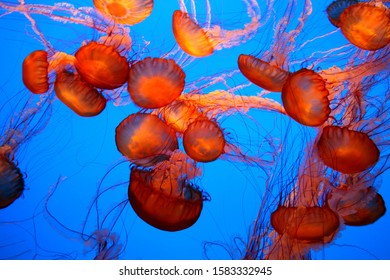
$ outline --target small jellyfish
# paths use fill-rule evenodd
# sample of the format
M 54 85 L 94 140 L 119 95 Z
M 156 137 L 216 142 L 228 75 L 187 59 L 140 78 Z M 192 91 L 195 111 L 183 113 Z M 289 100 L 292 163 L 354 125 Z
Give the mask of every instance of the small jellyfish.
M 149 57 L 137 62 L 131 66 L 129 73 L 128 84 L 128 90 L 134 103 L 143 108 L 159 108 L 168 105 L 180 96 L 185 86 L 185 74 L 179 65 L 178 66 L 174 60 L 159 58 L 151 58 Z
M 390 14 L 389 9 L 384 6 L 376 6 L 370 3 L 356 3 L 358 4 L 351 5 L 343 11 L 340 17 L 340 28 L 343 34 L 349 42 L 361 49 L 373 51 L 381 49 L 390 43 Z
M 288 115 L 296 121 L 307 126 L 320 126 L 327 120 L 331 111 L 329 107 L 330 103 L 328 99 L 329 92 L 325 85 L 324 79 L 318 74 L 312 70 L 306 69 L 301 69 L 287 78 L 282 90 L 282 97 L 283 105 Z
M 338 0 L 334 1 L 328 6 L 326 10 L 328 17 L 329 21 L 336 27 L 340 27 L 340 16 L 345 9 L 354 4 L 356 4 L 359 2 L 356 0 Z
M 269 63 L 255 57 L 251 55 L 247 55 L 241 54 L 238 59 L 238 65 L 241 72 L 247 79 L 258 86 L 270 91 L 275 92 L 281 92 L 284 84 L 288 76 L 288 72 L 276 66 L 274 66 Z
M 183 137 L 183 143 L 185 151 L 189 157 L 196 161 L 201 162 L 210 162 L 215 160 L 224 152 L 225 144 L 225 140 L 224 135 L 217 123 L 207 119 L 199 119 L 189 125 L 185 131 Z
M 87 83 L 82 80 L 78 74 L 76 74 L 64 71 L 57 73 L 54 88 L 57 97 L 66 105 L 76 113 L 81 116 L 88 117 L 95 116 L 101 113 L 104 109 L 106 105 L 106 100 L 103 95 L 94 88 Z
M 32 52 L 27 56 L 23 62 L 22 69 L 22 77 L 24 85 L 33 93 L 38 94 L 46 93 L 49 89 L 48 72 L 49 65 L 48 58 L 48 53 L 43 50 L 37 50 Z
M 138 113 L 130 115 L 117 126 L 115 138 L 118 150 L 132 162 L 138 165 L 147 166 L 151 166 L 161 161 L 168 159 L 170 153 L 178 148 L 177 138 L 174 130 L 155 115 L 143 113 Z
M 277 232 L 281 235 L 286 234 L 291 238 L 299 240 L 304 243 L 322 243 L 326 241 L 329 242 L 339 228 L 339 219 L 336 213 L 333 212 L 327 205 L 321 207 L 317 206 L 305 207 L 306 206 L 291 207 L 279 206 L 271 215 L 271 223 L 276 232 Z
M 337 188 L 331 190 L 327 197 L 327 201 L 331 208 L 342 217 L 343 220 L 346 225 L 355 226 L 362 226 L 374 223 L 385 214 L 386 210 L 385 203 L 382 197 L 373 187 L 362 189 L 353 189 Z
M 155 174 L 153 170 L 150 171 L 133 168 L 131 172 L 128 194 L 129 201 L 136 214 L 145 222 L 156 228 L 167 231 L 177 231 L 185 229 L 193 225 L 198 219 L 201 213 L 203 205 L 203 197 L 201 191 L 194 187 L 185 180 L 181 178 L 183 174 L 176 174 L 171 172 L 160 174 Z
M 364 133 L 337 126 L 326 126 L 323 130 L 317 144 L 318 152 L 320 157 L 327 166 L 342 173 L 351 174 L 361 172 L 367 169 L 376 163 L 379 159 L 380 153 L 375 143 Z
M 151 13 L 153 8 L 154 2 L 153 0 L 134 0 L 130 1 L 126 0 L 94 0 L 93 2 L 96 9 L 103 15 L 119 24 L 129 25 L 133 25 L 138 23 L 142 21 L 148 17 Z
M 114 47 L 96 43 L 97 42 L 91 42 L 79 48 L 75 55 L 75 66 L 82 79 L 94 87 L 101 89 L 114 89 L 123 85 L 127 80 L 129 69 L 128 61 L 116 51 Z
M 9 158 L 10 146 L 1 146 L 0 149 L 0 209 L 5 208 L 12 204 L 15 200 L 21 196 L 23 192 L 25 186 L 23 176 L 20 170 Z
M 189 125 L 193 122 L 199 117 L 201 116 L 201 113 L 193 103 L 189 102 L 181 101 L 177 100 L 165 107 L 160 110 L 160 113 L 165 122 L 170 126 L 176 131 L 182 133 L 187 129 Z
M 188 13 L 178 10 L 173 13 L 172 24 L 173 33 L 177 42 L 182 49 L 188 54 L 195 57 L 204 57 L 210 55 L 215 51 L 213 45 L 204 29 L 203 29 L 195 22 L 189 17 Z

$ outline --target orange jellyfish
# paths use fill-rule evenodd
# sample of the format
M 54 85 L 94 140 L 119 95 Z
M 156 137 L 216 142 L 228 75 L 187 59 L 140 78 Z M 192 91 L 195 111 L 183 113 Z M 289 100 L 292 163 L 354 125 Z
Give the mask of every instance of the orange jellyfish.
M 328 119 L 330 112 L 330 103 L 328 99 L 329 92 L 326 87 L 324 79 L 318 74 L 312 70 L 306 69 L 301 69 L 287 78 L 282 90 L 282 97 L 283 105 L 288 115 L 296 121 L 304 125 L 311 126 L 320 126 Z
M 327 201 L 332 209 L 341 216 L 346 225 L 355 226 L 362 226 L 374 223 L 385 214 L 386 210 L 385 203 L 382 197 L 373 187 L 362 189 L 350 189 L 344 188 L 332 189 L 327 197 Z
M 288 72 L 280 68 L 255 57 L 251 55 L 247 55 L 241 54 L 238 59 L 238 65 L 241 72 L 247 79 L 258 86 L 270 91 L 275 92 L 281 92 L 284 84 L 288 76 Z
M 185 131 L 183 137 L 183 144 L 185 151 L 189 157 L 196 161 L 201 162 L 210 162 L 215 160 L 224 152 L 225 144 L 225 139 L 223 133 L 218 124 L 210 120 L 206 119 L 199 119 L 189 125 Z
M 137 62 L 131 66 L 129 73 L 128 84 L 128 90 L 134 103 L 143 108 L 158 108 L 168 105 L 180 96 L 185 86 L 185 74 L 179 65 L 178 66 L 174 60 L 159 58 L 151 58 L 149 57 Z
M 23 176 L 19 168 L 10 160 L 8 155 L 10 148 L 9 146 L 1 146 L 0 149 L 0 209 L 5 208 L 12 204 L 16 199 L 20 197 L 23 192 L 24 188 L 24 181 Z
M 343 34 L 349 42 L 361 49 L 373 51 L 383 48 L 390 43 L 390 13 L 388 8 L 383 5 L 379 6 L 369 3 L 356 3 L 358 4 L 351 5 L 343 11 L 340 17 L 340 28 Z
M 151 166 L 161 161 L 168 159 L 170 153 L 178 148 L 177 138 L 174 130 L 155 115 L 143 113 L 138 113 L 130 115 L 117 126 L 115 138 L 118 150 L 132 162 L 138 165 L 145 166 Z
M 75 66 L 82 79 L 94 87 L 102 89 L 114 89 L 123 85 L 127 80 L 129 69 L 128 61 L 116 51 L 114 47 L 96 43 L 97 42 L 91 42 L 83 46 L 75 53 Z
M 153 170 L 150 171 L 133 168 L 131 171 L 128 193 L 129 202 L 136 213 L 142 220 L 156 228 L 167 231 L 177 231 L 185 229 L 193 225 L 198 219 L 201 213 L 203 205 L 203 199 L 202 192 L 190 184 L 178 174 L 171 173 L 167 176 L 156 176 Z M 164 171 L 162 175 L 166 175 Z
M 201 116 L 201 113 L 193 103 L 182 101 L 177 100 L 161 109 L 160 113 L 165 122 L 170 126 L 176 131 L 182 133 L 187 129 L 189 125 L 193 122 L 199 117 Z
M 151 13 L 153 8 L 154 0 L 135 0 L 131 1 L 125 0 L 94 0 L 93 2 L 96 9 L 103 15 L 119 24 L 129 25 L 133 25 L 138 23 L 142 21 L 148 17 Z
M 323 130 L 317 144 L 318 151 L 320 157 L 327 166 L 342 173 L 351 174 L 361 172 L 367 169 L 376 163 L 379 159 L 380 153 L 375 143 L 364 133 L 337 126 L 326 126 Z
M 337 0 L 335 1 L 334 1 L 328 6 L 326 10 L 328 17 L 329 21 L 336 27 L 340 27 L 340 16 L 345 9 L 350 6 L 354 4 L 356 4 L 359 2 L 356 0 Z
M 62 72 L 58 72 L 55 80 L 54 89 L 57 97 L 66 105 L 76 113 L 81 116 L 87 117 L 99 115 L 104 109 L 106 105 L 106 100 L 102 94 L 85 82 L 76 74 L 64 71 Z
M 22 77 L 24 85 L 33 93 L 38 94 L 46 93 L 49 89 L 48 74 L 49 63 L 48 62 L 48 53 L 43 50 L 37 50 L 32 52 L 27 56 L 23 62 L 22 69 Z
M 214 52 L 214 48 L 206 32 L 195 22 L 190 18 L 188 14 L 180 10 L 176 10 L 173 14 L 172 23 L 172 27 L 174 36 L 177 42 L 182 49 L 188 54 L 195 57 L 204 57 L 210 55 Z
M 319 206 L 304 207 L 306 206 L 291 207 L 279 206 L 271 215 L 271 224 L 275 230 L 277 232 L 281 235 L 285 234 L 292 238 L 300 241 L 303 243 L 320 243 L 329 242 L 334 236 L 339 227 L 339 219 L 336 213 L 335 213 L 326 205 L 321 207 Z

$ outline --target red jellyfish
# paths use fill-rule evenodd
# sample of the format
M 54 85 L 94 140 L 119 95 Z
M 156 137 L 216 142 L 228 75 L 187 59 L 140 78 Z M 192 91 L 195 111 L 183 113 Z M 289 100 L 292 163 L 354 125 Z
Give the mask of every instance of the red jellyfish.
M 174 130 L 155 115 L 143 113 L 138 113 L 130 115 L 117 126 L 115 138 L 118 150 L 132 162 L 138 165 L 145 166 L 152 166 L 161 161 L 168 159 L 170 153 L 178 148 L 177 138 Z
M 307 126 L 320 126 L 328 119 L 330 112 L 330 103 L 328 99 L 329 92 L 326 87 L 324 79 L 318 74 L 312 70 L 306 69 L 301 69 L 287 78 L 282 90 L 282 97 L 283 105 L 288 115 L 295 120 L 300 123 Z
M 0 209 L 5 208 L 14 202 L 18 198 L 20 197 L 23 192 L 25 186 L 23 176 L 19 168 L 10 160 L 9 156 L 11 147 L 7 146 L 1 146 L 0 149 Z
M 91 42 L 83 46 L 75 53 L 75 66 L 82 79 L 94 87 L 102 89 L 114 89 L 123 85 L 127 80 L 129 70 L 129 66 L 126 58 L 120 55 L 113 46 L 108 46 L 94 42 Z
M 93 2 L 96 9 L 102 14 L 106 17 L 114 21 L 119 24 L 129 25 L 133 25 L 138 23 L 142 21 L 150 15 L 152 11 L 154 2 L 153 0 L 134 0 L 130 1 L 126 0 L 94 0 Z
M 225 140 L 224 135 L 217 123 L 207 119 L 201 118 L 190 124 L 184 133 L 183 138 L 183 143 L 185 151 L 189 157 L 196 161 L 201 162 L 210 162 L 215 160 L 224 152 L 225 144 Z
M 349 42 L 362 49 L 373 51 L 383 48 L 390 43 L 390 12 L 388 8 L 383 5 L 376 5 L 369 3 L 356 3 L 358 4 L 351 5 L 343 11 L 340 17 L 340 28 L 343 34 Z
M 238 65 L 241 72 L 247 79 L 258 86 L 270 91 L 275 92 L 281 92 L 284 84 L 286 81 L 288 76 L 288 72 L 276 66 L 274 66 L 269 63 L 255 57 L 251 55 L 247 55 L 241 54 L 238 59 Z
M 167 231 L 177 231 L 185 229 L 193 225 L 198 219 L 201 213 L 203 205 L 203 197 L 202 192 L 193 186 L 184 178 L 182 178 L 182 174 L 178 174 L 169 170 L 150 170 L 150 171 L 134 168 L 131 170 L 130 183 L 128 193 L 129 202 L 136 213 L 142 220 L 156 228 Z
M 318 152 L 320 157 L 327 166 L 342 173 L 351 174 L 361 172 L 367 169 L 376 163 L 379 159 L 380 153 L 375 143 L 364 133 L 337 126 L 326 126 L 323 130 L 317 144 Z
M 368 188 L 362 189 L 340 188 L 331 190 L 327 197 L 327 201 L 332 209 L 340 215 L 346 225 L 355 226 L 362 226 L 374 223 L 385 214 L 386 210 L 385 203 L 382 197 L 372 186 Z
M 82 80 L 78 74 L 63 71 L 56 74 L 56 78 L 54 86 L 54 90 L 58 98 L 66 105 L 76 113 L 81 116 L 87 117 L 99 115 L 104 109 L 106 105 L 106 100 L 104 96 L 94 88 L 87 83 Z
M 146 58 L 132 65 L 129 72 L 128 85 L 128 90 L 134 103 L 143 108 L 158 108 L 168 105 L 180 96 L 185 86 L 185 74 L 182 69 L 178 66 L 174 60 L 159 58 Z
M 199 25 L 190 18 L 188 14 L 180 10 L 176 10 L 173 14 L 172 23 L 173 33 L 176 40 L 180 47 L 188 54 L 195 57 L 204 57 L 210 55 L 214 52 L 214 48 L 212 43 L 207 34 Z
M 335 1 L 334 1 L 328 6 L 326 10 L 328 17 L 329 21 L 336 27 L 340 27 L 340 16 L 343 12 L 345 9 L 354 4 L 356 4 L 359 2 L 356 0 L 337 0 Z
M 326 205 L 322 206 L 316 206 L 304 207 L 306 206 L 291 207 L 279 206 L 271 215 L 271 223 L 276 232 L 277 232 L 281 235 L 285 234 L 292 238 L 304 243 L 320 243 L 329 242 L 334 236 L 339 227 L 339 219 L 336 213 L 335 213 Z
M 43 50 L 38 50 L 32 52 L 27 56 L 23 62 L 22 69 L 22 77 L 24 85 L 33 93 L 38 94 L 46 93 L 49 88 L 48 73 L 49 64 L 48 59 L 48 53 Z

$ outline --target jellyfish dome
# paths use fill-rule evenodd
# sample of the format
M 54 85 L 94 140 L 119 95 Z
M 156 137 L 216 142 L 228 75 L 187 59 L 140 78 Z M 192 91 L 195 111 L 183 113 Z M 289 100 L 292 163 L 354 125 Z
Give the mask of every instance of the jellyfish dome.
M 149 57 L 137 62 L 131 66 L 129 73 L 128 84 L 128 90 L 133 101 L 139 106 L 145 108 L 158 108 L 168 105 L 180 96 L 184 88 L 185 82 L 185 74 L 182 69 L 178 66 L 174 60 L 159 58 L 151 58 Z
M 326 126 L 323 130 L 317 144 L 318 151 L 320 157 L 327 166 L 342 173 L 351 174 L 361 172 L 367 169 L 376 163 L 379 159 L 380 153 L 375 143 L 364 133 L 337 126 Z
M 325 81 L 321 76 L 312 70 L 306 69 L 301 69 L 288 77 L 282 89 L 282 97 L 283 105 L 288 115 L 296 121 L 307 126 L 320 126 L 327 120 L 331 111 L 329 107 L 330 103 L 328 99 L 329 92 L 325 86 Z
M 201 213 L 203 205 L 203 200 L 202 193 L 184 180 L 172 174 L 166 178 L 159 176 L 155 176 L 154 172 L 133 168 L 131 172 L 128 194 L 129 201 L 136 214 L 145 222 L 156 228 L 167 231 L 177 231 L 185 229 L 193 225 L 198 219 Z
M 138 165 L 145 166 L 151 166 L 161 161 L 168 159 L 170 153 L 178 148 L 177 138 L 174 130 L 155 115 L 143 113 L 138 113 L 130 115 L 119 124 L 116 129 L 116 134 L 115 136 L 117 149 L 132 162 Z
M 211 55 L 214 51 L 214 48 L 207 34 L 197 23 L 192 20 L 188 14 L 180 10 L 176 10 L 173 14 L 172 23 L 172 27 L 174 36 L 179 46 L 188 54 L 195 57 L 203 57 Z
M 337 1 L 333 1 L 327 8 L 326 11 L 328 15 L 328 18 L 333 25 L 337 27 L 340 27 L 340 17 L 344 10 L 351 5 L 356 4 L 359 2 L 356 0 L 335 0 Z
M 23 192 L 24 188 L 24 181 L 23 176 L 19 168 L 9 159 L 7 155 L 8 147 L 0 147 L 0 209 L 5 208 L 12 204 L 16 199 L 20 197 Z
M 116 51 L 114 47 L 96 43 L 97 42 L 91 42 L 79 48 L 75 55 L 76 59 L 75 62 L 75 66 L 82 79 L 94 87 L 101 89 L 114 89 L 123 85 L 127 80 L 129 70 L 129 66 L 126 58 L 122 56 Z
M 327 202 L 332 209 L 341 216 L 345 224 L 351 226 L 362 226 L 374 223 L 385 214 L 386 210 L 385 203 L 381 195 L 372 187 L 362 189 L 351 189 L 353 188 L 346 189 L 340 188 L 331 190 L 327 197 Z
M 318 207 L 320 206 L 304 207 L 305 206 L 291 207 L 279 206 L 271 215 L 271 223 L 276 232 L 282 235 L 286 234 L 291 238 L 299 240 L 304 243 L 308 243 L 329 242 L 339 228 L 339 217 L 327 206 Z
M 276 66 L 271 65 L 263 60 L 253 57 L 255 56 L 241 54 L 238 59 L 238 65 L 241 72 L 247 79 L 258 86 L 270 91 L 275 92 L 281 92 L 284 84 L 288 76 L 288 72 Z
M 154 2 L 153 0 L 136 0 L 132 1 L 120 0 L 94 0 L 93 2 L 95 7 L 101 14 L 110 19 L 114 20 L 117 24 L 132 25 L 136 24 L 147 18 L 151 13 L 153 8 Z
M 32 52 L 27 56 L 23 62 L 22 69 L 22 77 L 24 85 L 33 93 L 38 94 L 46 93 L 49 89 L 48 74 L 49 63 L 48 62 L 48 53 L 43 50 L 38 50 Z
M 383 48 L 390 43 L 390 10 L 384 6 L 378 6 L 368 3 L 356 3 L 358 4 L 351 5 L 343 11 L 340 17 L 340 27 L 343 34 L 349 42 L 361 49 L 373 51 Z
M 214 122 L 210 120 L 202 118 L 190 124 L 184 133 L 183 138 L 183 142 L 184 148 L 188 156 L 192 158 L 193 160 L 201 162 L 210 162 L 216 160 L 224 151 L 225 143 L 225 139 L 222 131 L 218 125 Z
M 201 113 L 196 106 L 192 103 L 179 100 L 177 100 L 166 106 L 160 110 L 160 114 L 167 124 L 173 128 L 176 132 L 184 133 L 190 124 L 195 121 L 199 117 L 201 117 Z
M 95 116 L 99 114 L 103 111 L 106 106 L 106 100 L 102 94 L 85 82 L 76 74 L 63 71 L 65 72 L 59 72 L 56 74 L 56 78 L 54 86 L 54 90 L 57 96 L 60 100 L 77 114 L 81 116 L 88 117 Z

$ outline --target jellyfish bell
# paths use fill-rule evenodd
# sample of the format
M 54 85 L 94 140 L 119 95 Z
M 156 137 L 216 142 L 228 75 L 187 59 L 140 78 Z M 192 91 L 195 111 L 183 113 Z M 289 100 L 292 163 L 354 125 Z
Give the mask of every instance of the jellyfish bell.
M 304 243 L 321 243 L 330 242 L 339 228 L 339 219 L 336 213 L 333 212 L 328 206 L 324 205 L 325 206 L 310 206 L 306 207 L 304 206 L 292 207 L 278 206 L 277 210 L 271 214 L 271 224 L 275 230 L 277 232 L 281 235 L 285 234 L 292 238 Z
M 185 86 L 185 74 L 181 68 L 174 60 L 161 58 L 152 58 L 148 57 L 135 63 L 130 67 L 128 82 L 128 90 L 134 103 L 143 108 L 159 108 L 168 105 L 180 96 Z
M 341 216 L 345 224 L 351 226 L 362 226 L 371 224 L 375 222 L 385 214 L 386 210 L 385 203 L 382 196 L 372 187 L 362 189 L 344 188 L 335 188 L 331 190 L 327 196 L 327 202 L 332 209 Z
M 172 21 L 172 27 L 174 36 L 179 46 L 188 54 L 195 57 L 203 57 L 211 55 L 214 51 L 214 47 L 207 34 L 205 30 L 199 26 L 196 22 L 191 19 L 188 13 L 179 10 L 175 10 L 173 14 Z
M 247 55 L 241 54 L 238 59 L 238 65 L 241 72 L 247 79 L 258 86 L 270 91 L 275 92 L 281 92 L 284 84 L 286 81 L 288 76 L 288 72 L 276 66 L 274 66 L 269 63 L 255 57 L 251 55 Z
M 177 100 L 166 106 L 160 110 L 160 113 L 165 122 L 176 131 L 180 133 L 184 133 L 184 132 L 192 122 L 194 122 L 197 118 L 201 116 L 201 113 L 193 103 L 180 100 Z
M 24 190 L 25 183 L 24 182 L 23 176 L 20 170 L 12 160 L 10 160 L 9 156 L 11 148 L 8 146 L 1 146 L 0 149 L 0 209 L 8 207 L 10 205 L 17 199 L 21 196 Z
M 24 85 L 33 93 L 38 94 L 46 93 L 49 89 L 48 68 L 49 68 L 48 55 L 47 51 L 41 50 L 37 50 L 32 52 L 27 56 L 23 62 L 22 67 L 22 77 Z
M 319 156 L 326 165 L 331 168 L 342 173 L 351 174 L 361 172 L 373 166 L 379 159 L 380 153 L 376 145 L 369 137 L 366 133 L 355 131 L 344 127 L 332 126 L 326 126 L 323 130 L 317 144 Z
M 147 18 L 151 13 L 153 8 L 154 2 L 153 0 L 135 0 L 131 1 L 121 0 L 94 0 L 93 2 L 96 9 L 104 16 L 110 19 L 119 24 L 130 25 L 134 25 L 141 22 Z
M 103 111 L 106 106 L 106 100 L 104 96 L 94 88 L 87 83 L 82 80 L 79 75 L 74 73 L 64 71 L 56 73 L 56 78 L 54 86 L 54 90 L 58 98 L 67 106 L 77 114 L 84 117 L 90 117 L 95 116 L 99 114 Z
M 170 153 L 178 148 L 177 138 L 174 130 L 155 115 L 143 113 L 137 113 L 130 115 L 117 126 L 115 138 L 117 147 L 120 152 L 132 162 L 145 167 L 152 166 L 161 161 L 168 159 L 170 155 Z
M 385 47 L 390 43 L 390 9 L 383 5 L 375 5 L 371 3 L 358 3 L 349 6 L 343 11 L 340 17 L 340 29 L 348 41 L 359 48 L 366 50 L 375 51 Z
M 89 42 L 89 43 L 79 48 L 75 55 L 75 66 L 77 71 L 84 81 L 88 83 L 92 86 L 101 89 L 115 89 L 123 85 L 127 80 L 129 69 L 128 63 L 125 57 L 121 56 L 113 46 L 108 46 L 94 42 Z
M 210 162 L 218 159 L 221 154 L 223 154 L 225 146 L 225 140 L 223 132 L 216 122 L 210 120 L 205 118 L 199 118 L 188 126 L 183 135 L 183 144 L 185 151 L 189 157 L 196 161 L 201 162 Z
M 351 5 L 356 4 L 359 2 L 356 0 L 337 0 L 335 1 L 334 1 L 328 6 L 326 10 L 328 17 L 329 21 L 336 27 L 340 27 L 341 23 L 340 20 L 340 16 L 346 8 L 347 8 Z
M 282 90 L 282 97 L 283 105 L 288 115 L 296 121 L 307 126 L 320 126 L 328 119 L 330 112 L 330 103 L 328 99 L 329 92 L 326 87 L 324 79 L 318 74 L 312 70 L 306 69 L 304 68 L 294 73 L 287 78 Z
M 176 174 L 170 173 L 168 177 L 160 176 L 156 175 L 153 170 L 145 170 L 134 168 L 131 171 L 128 193 L 129 202 L 136 213 L 143 221 L 156 228 L 167 231 L 180 231 L 192 226 L 198 219 L 201 213 L 203 205 L 203 199 L 202 192 L 188 183 L 186 179 L 181 178 L 181 174 Z

